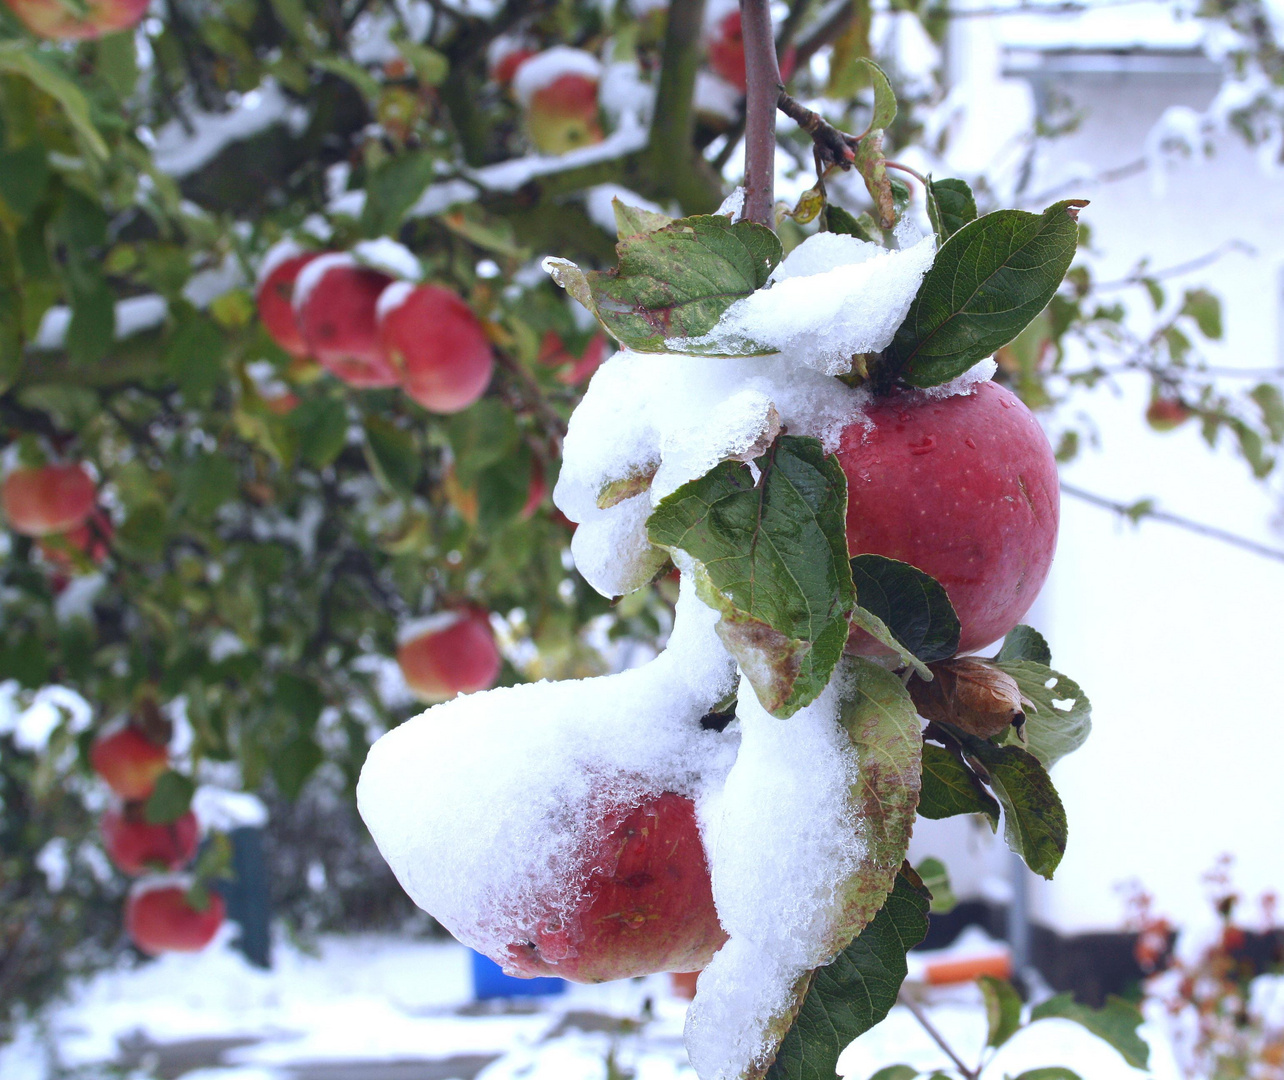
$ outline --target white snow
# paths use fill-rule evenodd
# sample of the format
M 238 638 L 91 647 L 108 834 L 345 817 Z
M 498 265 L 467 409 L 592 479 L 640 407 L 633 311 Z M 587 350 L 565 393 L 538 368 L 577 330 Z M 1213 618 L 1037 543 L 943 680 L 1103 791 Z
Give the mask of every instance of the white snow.
M 583 50 L 558 45 L 522 62 L 514 76 L 512 86 L 514 96 L 524 109 L 529 107 L 532 97 L 541 90 L 549 86 L 564 75 L 575 74 L 596 82 L 601 76 L 603 69 L 601 62 L 593 55 Z
M 283 262 L 303 254 L 308 251 L 295 240 L 287 237 L 274 244 L 264 255 L 259 265 L 256 282 L 256 286 L 260 286 Z
M 655 84 L 644 79 L 639 65 L 634 62 L 614 62 L 604 67 L 599 84 L 599 104 L 614 127 L 627 122 L 649 124 L 653 113 L 656 90 Z
M 351 252 L 356 261 L 362 265 L 384 272 L 394 277 L 416 282 L 421 279 L 423 272 L 419 259 L 404 245 L 388 237 L 381 238 L 360 241 L 352 247 Z
M 382 737 L 371 750 L 358 785 L 358 808 L 386 860 L 410 896 L 463 942 L 502 960 L 510 943 L 530 940 L 538 923 L 572 912 L 585 878 L 579 851 L 605 814 L 669 790 L 693 799 L 700 815 L 707 792 L 717 788 L 735 756 L 736 735 L 703 730 L 698 721 L 733 685 L 734 667 L 713 630 L 715 618 L 686 585 L 667 651 L 642 668 L 588 680 L 520 685 L 477 693 L 433 708 Z
M 243 827 L 260 828 L 266 825 L 269 817 L 267 807 L 258 797 L 251 793 L 231 790 L 208 784 L 204 784 L 197 787 L 192 799 L 192 809 L 203 832 L 211 830 L 228 831 Z
M 122 340 L 134 334 L 162 325 L 168 313 L 168 305 L 164 298 L 155 294 L 146 294 L 118 301 L 115 306 L 115 340 Z M 64 347 L 72 313 L 70 308 L 65 305 L 55 305 L 44 311 L 37 333 L 31 343 L 33 349 L 40 351 L 56 351 Z
M 200 170 L 233 142 L 249 139 L 275 125 L 282 124 L 294 135 L 299 134 L 308 122 L 308 110 L 289 100 L 274 79 L 266 78 L 258 88 L 243 95 L 235 107 L 225 113 L 205 113 L 189 109 L 189 117 L 195 130 L 190 135 L 178 120 L 171 121 L 155 132 L 154 161 L 160 170 L 172 176 L 183 177 Z
M 389 313 L 404 304 L 416 287 L 412 281 L 394 281 L 381 292 L 376 303 L 376 319 L 381 323 Z
M 461 621 L 464 617 L 463 613 L 456 611 L 445 611 L 406 622 L 398 629 L 397 644 L 401 646 L 422 636 L 444 630 Z
M 23 692 L 16 680 L 10 679 L 0 683 L 0 735 L 10 735 L 18 749 L 32 753 L 40 753 L 45 749 L 54 733 L 65 723 L 69 732 L 74 735 L 84 731 L 92 724 L 93 708 L 79 693 L 60 685 L 48 685 L 28 695 Z

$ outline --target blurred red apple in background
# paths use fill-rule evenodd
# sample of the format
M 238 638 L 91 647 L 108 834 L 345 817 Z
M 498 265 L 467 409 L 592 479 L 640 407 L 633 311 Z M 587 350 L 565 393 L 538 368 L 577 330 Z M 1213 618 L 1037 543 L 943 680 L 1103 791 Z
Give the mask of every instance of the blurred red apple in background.
M 37 545 L 44 558 L 59 570 L 68 573 L 74 572 L 84 560 L 97 565 L 106 557 L 114 530 L 110 517 L 102 509 L 95 509 L 87 520 L 65 532 L 50 535 L 39 540 Z
M 157 778 L 168 768 L 169 761 L 168 748 L 151 741 L 134 726 L 126 726 L 96 740 L 90 751 L 90 761 L 94 770 L 116 794 L 129 801 L 146 799 L 154 789 Z
M 256 292 L 256 299 L 259 315 L 269 336 L 284 350 L 295 358 L 302 359 L 308 355 L 308 349 L 300 329 L 293 302 L 295 284 L 302 269 L 318 257 L 318 253 L 304 251 L 292 242 L 282 242 L 269 252 L 260 270 L 260 280 Z
M 215 936 L 225 917 L 226 905 L 221 895 L 212 890 L 203 890 L 205 903 L 203 907 L 194 902 L 190 883 L 164 880 L 158 882 L 142 882 L 133 889 L 126 903 L 125 924 L 127 932 L 136 946 L 145 953 L 156 955 L 166 952 L 196 952 L 205 948 Z
M 85 521 L 94 509 L 96 492 L 93 480 L 80 464 L 66 464 L 19 468 L 8 474 L 0 488 L 0 504 L 10 528 L 21 534 L 36 537 L 66 532 Z
M 398 663 L 408 686 L 418 697 L 428 702 L 442 702 L 462 693 L 470 693 L 491 687 L 499 673 L 501 660 L 486 613 L 472 609 L 443 613 L 409 625 L 403 632 L 397 655 Z
M 391 387 L 400 384 L 400 373 L 385 355 L 379 341 L 376 315 L 377 299 L 393 280 L 389 275 L 361 265 L 350 255 L 333 253 L 318 257 L 302 268 L 295 282 L 294 304 L 300 330 L 308 353 L 335 376 L 357 388 Z
M 843 430 L 837 457 L 848 481 L 847 541 L 852 555 L 872 553 L 910 563 L 936 578 L 945 587 L 961 623 L 960 652 L 974 651 L 1008 634 L 1030 607 L 1046 579 L 1056 545 L 1059 516 L 1059 481 L 1052 449 L 1033 414 L 1012 392 L 992 382 L 983 382 L 969 393 L 934 399 L 919 392 L 896 393 L 880 398 L 864 410 L 864 418 Z
M 736 10 L 729 13 L 721 19 L 708 45 L 709 65 L 714 72 L 743 93 L 747 87 L 744 44 L 740 11 Z M 796 65 L 796 51 L 791 44 L 779 60 L 781 78 L 788 81 Z
M 570 918 L 554 916 L 531 930 L 531 940 L 509 944 L 505 957 L 496 957 L 509 973 L 528 977 L 554 975 L 580 982 L 598 982 L 665 971 L 700 971 L 727 939 L 715 911 L 708 867 L 692 800 L 666 791 L 639 804 L 606 814 L 580 854 L 584 878 L 575 884 L 581 899 Z
M 598 82 L 601 71 L 600 61 L 587 52 L 560 45 L 528 59 L 518 67 L 513 79 L 514 94 L 525 111 L 527 131 L 533 144 L 541 154 L 561 155 L 577 148 L 601 142 L 604 136 L 600 121 L 598 101 Z
M 190 810 L 169 824 L 152 824 L 145 820 L 142 803 L 130 803 L 121 808 L 111 808 L 104 812 L 101 821 L 101 834 L 108 854 L 119 869 L 128 875 L 139 875 L 149 870 L 174 871 L 186 866 L 196 854 L 199 841 L 199 826 L 195 816 Z
M 1191 417 L 1192 411 L 1181 401 L 1166 397 L 1156 397 L 1149 405 L 1145 414 L 1147 422 L 1154 430 L 1164 432 L 1173 430 Z
M 490 343 L 479 320 L 465 302 L 450 290 L 432 285 L 415 286 L 403 281 L 390 284 L 379 299 L 377 309 L 379 338 L 385 357 L 401 370 L 403 390 L 422 407 L 438 413 L 454 413 L 468 407 L 482 396 L 490 382 L 494 361 Z
M 4 0 L 5 4 L 30 31 L 39 36 L 53 40 L 90 39 L 132 27 L 141 20 L 147 9 L 149 0 L 80 0 L 79 4 L 68 3 L 64 0 Z

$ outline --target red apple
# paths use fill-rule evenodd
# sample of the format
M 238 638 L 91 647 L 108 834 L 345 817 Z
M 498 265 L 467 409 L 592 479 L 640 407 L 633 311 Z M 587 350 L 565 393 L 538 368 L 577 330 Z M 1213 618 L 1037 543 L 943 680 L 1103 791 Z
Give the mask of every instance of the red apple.
M 95 508 L 96 492 L 93 480 L 80 464 L 65 464 L 15 469 L 6 477 L 0 489 L 0 504 L 11 529 L 21 534 L 36 537 L 67 532 L 84 522 Z
M 119 869 L 126 874 L 136 876 L 148 870 L 175 871 L 187 865 L 196 854 L 199 840 L 199 827 L 195 815 L 189 811 L 169 824 L 152 824 L 145 820 L 142 803 L 130 803 L 119 809 L 107 809 L 101 820 L 101 834 L 108 854 Z
M 743 93 L 747 88 L 745 53 L 740 10 L 729 12 L 719 23 L 715 35 L 709 43 L 708 48 L 710 68 L 719 76 Z M 778 62 L 782 79 L 787 80 L 792 74 L 796 64 L 796 52 L 792 44 Z
M 293 298 L 296 281 L 303 268 L 320 256 L 316 253 L 306 252 L 290 242 L 283 242 L 270 251 L 260 270 L 260 280 L 256 292 L 258 313 L 270 337 L 286 352 L 297 359 L 308 357 L 308 349 L 303 337 L 293 305 Z
M 537 54 L 537 50 L 521 42 L 508 38 L 498 38 L 488 50 L 489 73 L 492 80 L 501 86 L 507 86 L 513 79 L 518 69 L 524 62 Z
M 570 918 L 552 916 L 531 930 L 531 940 L 511 943 L 502 962 L 509 973 L 527 977 L 554 975 L 580 982 L 599 982 L 665 971 L 687 972 L 701 970 L 727 938 L 717 918 L 706 859 L 692 800 L 668 791 L 635 806 L 607 814 L 581 852 L 582 880 L 576 884 L 581 899 Z
M 205 904 L 203 908 L 194 903 L 188 882 L 163 881 L 155 883 L 141 882 L 131 893 L 127 901 L 125 915 L 126 930 L 136 946 L 145 953 L 156 955 L 166 952 L 198 952 L 205 948 L 214 937 L 225 918 L 226 905 L 220 894 L 209 889 L 204 894 Z
M 525 61 L 517 70 L 513 80 L 514 95 L 525 110 L 528 134 L 536 149 L 546 155 L 561 155 L 577 148 L 601 142 L 604 136 L 600 121 L 598 101 L 598 82 L 601 66 L 595 57 L 585 51 L 563 47 L 556 47 Z
M 1157 397 L 1149 405 L 1145 414 L 1147 422 L 1154 430 L 1164 432 L 1173 430 L 1191 417 L 1192 411 L 1182 402 L 1173 398 Z
M 169 766 L 168 748 L 151 741 L 135 727 L 127 726 L 96 740 L 90 751 L 90 761 L 94 770 L 116 794 L 129 801 L 145 800 L 153 791 L 157 779 Z
M 88 520 L 63 533 L 51 535 L 38 541 L 37 545 L 44 558 L 56 568 L 65 573 L 72 573 L 85 561 L 95 564 L 101 563 L 109 552 L 108 544 L 115 531 L 111 520 L 103 510 L 95 508 Z
M 578 358 L 569 351 L 561 337 L 555 331 L 549 330 L 543 337 L 538 358 L 539 362 L 550 367 L 562 368 L 555 377 L 564 385 L 575 386 L 587 380 L 606 358 L 609 348 L 606 336 L 599 334 L 593 337 Z
M 490 342 L 479 320 L 465 302 L 450 290 L 432 285 L 413 286 L 405 281 L 391 284 L 380 298 L 377 311 L 380 345 L 388 360 L 402 370 L 402 387 L 410 397 L 425 408 L 438 413 L 455 413 L 475 403 L 489 386 L 494 364 Z
M 30 31 L 39 36 L 54 40 L 91 39 L 132 27 L 141 20 L 147 9 L 149 0 L 81 0 L 79 7 L 62 0 L 4 0 L 5 4 Z
M 379 341 L 376 314 L 377 300 L 393 279 L 386 274 L 361 265 L 351 256 L 344 254 L 326 254 L 315 259 L 302 269 L 296 281 L 293 300 L 300 330 L 308 353 L 335 376 L 357 388 L 391 387 L 400 384 L 400 372 L 384 353 Z
M 470 693 L 490 688 L 498 676 L 501 660 L 486 614 L 473 608 L 441 614 L 408 626 L 403 634 L 396 658 L 409 688 L 425 702 L 440 702 L 454 697 L 460 693 Z
M 847 537 L 851 555 L 873 553 L 910 563 L 936 578 L 945 587 L 961 622 L 960 652 L 974 651 L 1006 635 L 1029 609 L 1046 578 L 1055 549 L 1059 517 L 1059 483 L 1053 451 L 1032 413 L 1012 392 L 992 382 L 984 382 L 970 393 L 933 400 L 916 391 L 892 393 L 864 411 L 868 422 L 855 422 L 842 431 L 838 458 L 848 481 Z

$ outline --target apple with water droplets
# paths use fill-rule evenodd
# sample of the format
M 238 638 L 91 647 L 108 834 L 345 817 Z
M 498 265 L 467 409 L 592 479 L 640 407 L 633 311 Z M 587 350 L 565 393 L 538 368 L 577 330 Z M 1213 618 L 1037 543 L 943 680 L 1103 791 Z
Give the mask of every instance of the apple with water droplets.
M 572 885 L 578 898 L 570 914 L 552 914 L 530 927 L 526 939 L 509 943 L 505 955 L 495 957 L 509 973 L 529 977 L 555 975 L 574 981 L 594 983 L 667 971 L 686 972 L 701 970 L 727 939 L 715 909 L 708 866 L 693 802 L 680 794 L 665 792 L 634 805 L 606 811 L 579 850 L 580 874 Z
M 469 608 L 443 613 L 410 625 L 403 632 L 396 658 L 408 687 L 422 700 L 433 703 L 449 700 L 459 694 L 466 694 L 491 688 L 499 674 L 501 659 L 486 612 Z
M 862 418 L 843 429 L 837 456 L 848 482 L 847 538 L 851 555 L 876 554 L 910 563 L 937 579 L 948 593 L 961 623 L 960 652 L 975 651 L 1007 635 L 1029 609 L 1046 580 L 1055 550 L 1059 519 L 1059 483 L 1053 450 L 1033 414 L 1010 390 L 988 380 L 963 393 L 938 398 L 922 391 L 895 391 L 863 409 Z M 859 630 L 848 644 L 853 650 L 877 652 Z

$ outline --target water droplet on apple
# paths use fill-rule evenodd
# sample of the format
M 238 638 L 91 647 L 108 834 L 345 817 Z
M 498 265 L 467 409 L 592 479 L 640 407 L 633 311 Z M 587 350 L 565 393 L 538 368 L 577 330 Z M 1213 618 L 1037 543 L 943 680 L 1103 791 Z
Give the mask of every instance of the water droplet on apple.
M 909 444 L 909 450 L 912 455 L 924 455 L 933 451 L 936 446 L 936 438 L 932 435 L 925 435 L 920 442 Z
M 965 443 L 968 447 L 972 449 L 976 449 L 976 444 L 974 440 L 971 436 L 965 437 Z

